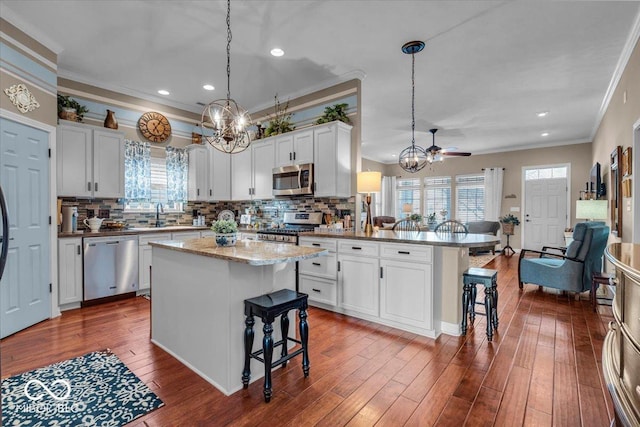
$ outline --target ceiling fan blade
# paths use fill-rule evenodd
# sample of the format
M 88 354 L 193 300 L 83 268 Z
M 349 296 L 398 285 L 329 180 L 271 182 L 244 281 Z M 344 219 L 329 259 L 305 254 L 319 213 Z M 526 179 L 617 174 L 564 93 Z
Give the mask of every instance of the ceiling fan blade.
M 443 151 L 439 153 L 444 156 L 462 156 L 460 157 L 471 156 L 472 154 L 473 153 L 465 152 L 454 152 L 456 151 L 449 152 L 445 152 Z

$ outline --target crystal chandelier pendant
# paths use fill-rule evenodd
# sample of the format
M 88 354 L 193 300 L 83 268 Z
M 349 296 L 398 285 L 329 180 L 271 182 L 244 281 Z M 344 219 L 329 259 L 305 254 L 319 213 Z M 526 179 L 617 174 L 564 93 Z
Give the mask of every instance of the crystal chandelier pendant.
M 230 96 L 230 47 L 232 36 L 230 22 L 230 0 L 228 0 L 226 21 L 227 27 L 227 95 L 226 99 L 219 99 L 212 102 L 204 107 L 201 120 L 201 127 L 204 139 L 217 150 L 230 154 L 240 153 L 245 150 L 250 146 L 251 140 L 248 129 L 251 125 L 251 119 L 247 111 L 236 103 Z
M 215 148 L 223 152 L 231 154 L 242 152 L 250 146 L 251 140 L 248 128 L 251 122 L 248 112 L 241 107 L 232 99 L 219 99 L 208 104 L 203 110 L 201 124 L 204 139 Z

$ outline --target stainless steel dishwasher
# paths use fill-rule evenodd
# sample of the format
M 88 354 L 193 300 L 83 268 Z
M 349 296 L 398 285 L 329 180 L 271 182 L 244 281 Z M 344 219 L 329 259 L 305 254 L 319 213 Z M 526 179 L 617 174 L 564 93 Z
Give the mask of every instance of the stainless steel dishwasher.
M 135 292 L 139 288 L 138 277 L 138 236 L 115 236 L 113 237 L 106 237 L 84 238 L 84 301 L 131 292 Z

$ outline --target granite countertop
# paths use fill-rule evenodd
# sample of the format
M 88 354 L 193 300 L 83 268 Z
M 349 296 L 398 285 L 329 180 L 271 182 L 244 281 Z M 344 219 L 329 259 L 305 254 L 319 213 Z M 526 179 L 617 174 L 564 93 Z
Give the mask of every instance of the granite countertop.
M 164 233 L 186 231 L 203 231 L 211 229 L 206 226 L 200 226 L 180 225 L 178 226 L 152 227 L 133 227 L 121 230 L 113 229 L 101 229 L 97 232 L 90 232 L 89 229 L 75 233 L 63 232 L 58 232 L 58 238 L 77 237 L 97 237 L 110 236 L 133 235 L 152 233 Z
M 635 278 L 636 280 L 640 281 L 640 244 L 624 243 L 613 243 L 606 248 L 605 253 L 606 258 L 614 264 L 614 266 L 623 270 L 630 276 Z
M 209 226 L 176 225 L 178 226 L 152 227 L 133 227 L 121 230 L 113 229 L 101 229 L 98 232 L 94 233 L 88 230 L 81 230 L 76 233 L 58 232 L 58 238 L 81 237 L 97 237 L 108 236 L 135 235 L 149 233 L 162 233 L 186 231 L 205 231 L 210 230 Z M 260 230 L 244 228 L 239 227 L 237 232 L 248 233 L 255 233 L 260 232 Z
M 214 237 L 199 239 L 193 239 L 185 241 L 162 241 L 150 242 L 151 246 L 183 252 L 253 265 L 267 265 L 285 262 L 292 262 L 327 255 L 328 250 L 281 243 L 267 243 L 259 241 L 241 240 L 237 241 L 236 245 L 231 247 L 217 247 Z
M 362 232 L 313 232 L 301 233 L 300 236 L 305 237 L 317 237 L 347 239 L 364 240 L 379 242 L 404 243 L 419 244 L 438 246 L 461 247 L 483 247 L 489 244 L 496 244 L 500 243 L 500 239 L 496 236 L 481 234 L 446 233 L 424 232 L 402 232 L 387 230 L 380 230 L 369 234 Z

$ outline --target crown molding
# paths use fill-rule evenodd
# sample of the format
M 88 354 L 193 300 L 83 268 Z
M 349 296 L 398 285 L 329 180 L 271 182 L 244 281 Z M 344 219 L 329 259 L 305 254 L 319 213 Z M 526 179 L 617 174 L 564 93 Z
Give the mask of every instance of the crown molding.
M 593 140 L 612 99 L 614 93 L 636 45 L 640 39 L 640 11 L 639 11 L 632 26 L 628 37 L 616 66 L 616 67 L 599 109 L 590 137 Z
M 2 18 L 20 30 L 28 36 L 36 41 L 57 55 L 59 55 L 64 49 L 61 45 L 43 33 L 35 26 L 26 22 L 7 6 L 6 2 L 3 2 L 2 7 Z

